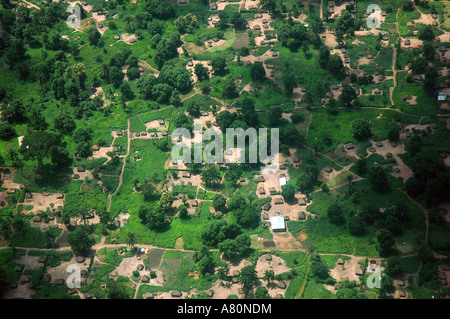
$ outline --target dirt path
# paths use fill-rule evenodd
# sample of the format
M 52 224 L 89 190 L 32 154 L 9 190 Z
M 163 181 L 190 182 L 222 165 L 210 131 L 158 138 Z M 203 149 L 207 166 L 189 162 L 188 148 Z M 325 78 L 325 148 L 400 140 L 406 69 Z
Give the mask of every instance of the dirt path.
M 397 76 L 396 65 L 397 51 L 394 45 L 392 45 L 393 48 L 392 65 L 393 78 L 394 84 L 392 88 L 390 88 L 390 96 L 391 106 L 394 106 L 393 95 L 393 93 L 397 85 Z M 396 29 L 397 34 L 398 32 L 399 38 L 401 38 L 398 25 L 398 16 L 400 9 L 399 7 L 396 14 L 396 21 L 395 23 Z
M 123 158 L 124 158 L 123 164 L 119 177 L 119 182 L 116 189 L 113 194 L 108 194 L 107 201 L 107 209 L 108 213 L 110 211 L 111 201 L 111 197 L 117 193 L 121 186 L 123 181 L 123 175 L 126 164 L 126 158 L 128 157 L 130 150 L 131 135 L 130 130 L 130 120 L 131 119 L 127 118 L 127 152 Z
M 143 66 L 143 67 L 147 68 L 151 70 L 155 73 L 155 74 L 156 79 L 159 75 L 159 70 L 156 69 L 149 64 L 144 60 L 139 59 L 139 61 Z
M 323 0 L 322 0 L 320 4 L 320 8 L 319 17 L 321 21 L 323 18 Z
M 309 263 L 310 256 L 309 254 L 307 261 L 305 262 L 308 262 L 308 265 L 303 282 L 301 287 L 295 296 L 294 299 L 299 299 L 302 295 L 308 281 L 309 274 L 311 265 L 311 263 Z

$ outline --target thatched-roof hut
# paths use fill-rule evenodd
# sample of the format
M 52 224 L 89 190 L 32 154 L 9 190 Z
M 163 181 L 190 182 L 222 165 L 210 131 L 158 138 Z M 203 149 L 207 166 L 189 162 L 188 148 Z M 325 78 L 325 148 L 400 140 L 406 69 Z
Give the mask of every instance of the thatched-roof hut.
M 365 267 L 362 265 L 357 265 L 355 272 L 356 275 L 360 276 L 364 275 L 365 271 Z
M 302 212 L 299 212 L 298 216 L 298 220 L 304 220 L 306 219 L 306 215 L 305 212 L 301 211 Z
M 273 203 L 278 205 L 279 204 L 283 204 L 283 199 L 281 198 L 277 198 L 273 201 L 275 202 Z

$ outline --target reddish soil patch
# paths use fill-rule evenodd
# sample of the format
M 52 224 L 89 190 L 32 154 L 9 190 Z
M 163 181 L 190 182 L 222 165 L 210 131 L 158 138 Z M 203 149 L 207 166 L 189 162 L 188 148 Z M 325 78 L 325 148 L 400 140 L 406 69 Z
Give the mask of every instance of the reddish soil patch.
M 307 238 L 307 234 L 304 232 L 299 232 L 298 234 L 297 232 L 297 237 L 298 237 L 300 241 L 305 241 Z

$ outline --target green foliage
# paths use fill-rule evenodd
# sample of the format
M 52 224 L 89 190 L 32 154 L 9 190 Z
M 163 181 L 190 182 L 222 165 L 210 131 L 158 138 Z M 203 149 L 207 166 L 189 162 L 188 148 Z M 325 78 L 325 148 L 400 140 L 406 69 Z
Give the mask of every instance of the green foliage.
M 67 235 L 67 240 L 71 246 L 72 249 L 83 254 L 87 254 L 88 253 L 95 242 L 90 230 L 87 226 L 78 226 L 74 231 L 70 232 L 68 236 Z

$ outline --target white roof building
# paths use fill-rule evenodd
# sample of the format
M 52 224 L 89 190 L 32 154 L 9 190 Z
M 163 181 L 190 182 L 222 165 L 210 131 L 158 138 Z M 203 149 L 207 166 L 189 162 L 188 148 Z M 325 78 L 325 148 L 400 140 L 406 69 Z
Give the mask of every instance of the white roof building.
M 272 228 L 273 231 L 276 232 L 286 231 L 285 220 L 283 217 L 279 216 L 275 216 L 270 219 L 270 221 Z
M 447 100 L 447 96 L 445 92 L 439 92 L 438 95 L 437 99 L 439 100 L 437 101 L 444 102 Z
M 282 186 L 287 184 L 287 180 L 285 175 L 283 174 L 281 174 L 280 177 L 279 181 L 280 185 L 281 188 Z

